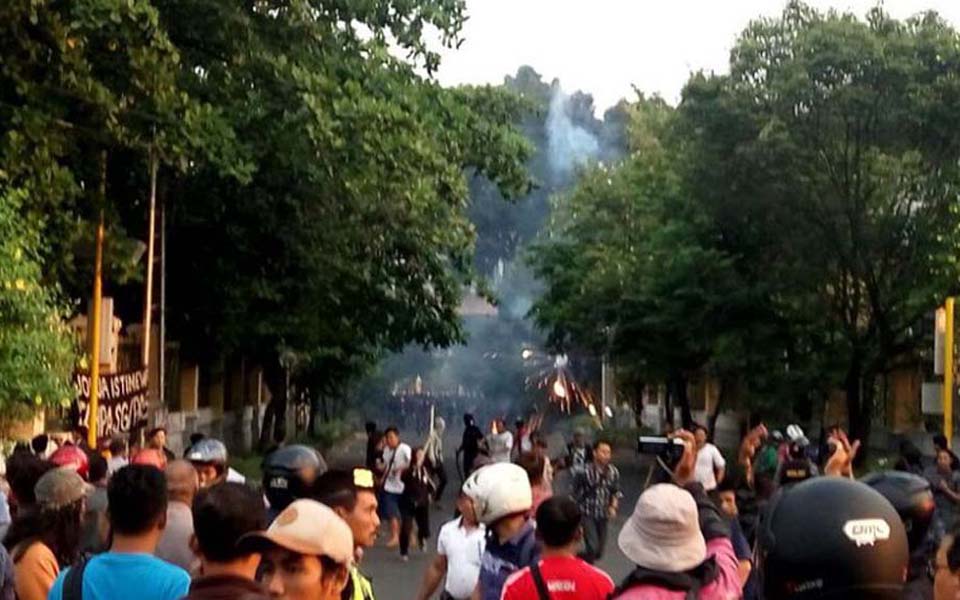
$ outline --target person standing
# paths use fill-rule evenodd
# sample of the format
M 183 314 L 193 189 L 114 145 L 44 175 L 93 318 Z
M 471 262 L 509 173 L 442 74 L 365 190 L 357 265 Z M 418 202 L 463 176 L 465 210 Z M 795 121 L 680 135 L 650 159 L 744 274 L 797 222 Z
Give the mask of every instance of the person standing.
M 580 471 L 586 468 L 593 460 L 592 449 L 586 442 L 585 430 L 579 427 L 574 430 L 572 442 L 567 447 L 567 454 L 564 461 L 563 468 L 569 469 L 573 472 Z
M 461 490 L 457 500 L 457 506 L 460 516 L 444 524 L 441 528 L 437 542 L 437 554 L 425 573 L 418 596 L 418 600 L 429 600 L 443 580 L 444 584 L 442 600 L 466 600 L 470 599 L 478 581 L 485 544 L 486 528 L 477 521 L 473 504 L 469 496 Z
M 126 440 L 120 437 L 116 437 L 111 440 L 109 447 L 110 457 L 107 462 L 108 466 L 108 476 L 112 476 L 116 471 L 128 464 L 128 444 Z
M 197 559 L 191 547 L 191 540 L 194 535 L 194 519 L 191 507 L 199 486 L 196 471 L 190 463 L 181 459 L 167 463 L 166 472 L 168 487 L 168 500 L 166 525 L 159 541 L 155 555 L 159 558 L 191 572 Z
M 147 447 L 158 451 L 162 452 L 167 463 L 176 459 L 175 454 L 166 447 L 166 437 L 167 433 L 165 427 L 160 426 L 150 430 L 147 435 Z
M 79 565 L 61 572 L 49 594 L 48 600 L 63 600 L 65 589 L 80 589 L 83 600 L 110 600 L 120 598 L 135 598 L 139 600 L 177 600 L 188 593 L 191 578 L 186 571 L 153 556 L 166 522 L 167 488 L 165 474 L 155 467 L 146 465 L 131 465 L 121 469 L 112 477 L 108 486 L 109 516 L 112 534 L 112 543 L 109 552 L 98 555 Z
M 576 503 L 568 497 L 556 497 L 545 501 L 536 512 L 537 535 L 544 545 L 541 560 L 511 575 L 505 583 L 501 600 L 526 600 L 536 598 L 540 600 L 606 600 L 614 588 L 614 583 L 608 575 L 577 557 L 576 552 L 582 537 L 581 513 Z
M 955 526 L 957 505 L 960 501 L 960 473 L 952 469 L 952 456 L 948 450 L 942 449 L 937 453 L 936 465 L 927 469 L 924 475 L 929 482 L 934 495 L 935 506 L 936 506 L 934 532 L 935 539 L 941 538 L 943 534 Z
M 480 600 L 500 600 L 504 583 L 511 574 L 537 561 L 540 556 L 540 549 L 536 539 L 534 522 L 529 513 L 532 502 L 532 493 L 526 473 L 520 466 L 510 463 L 496 463 L 476 470 L 464 484 L 464 491 L 471 499 L 479 521 L 488 527 L 487 540 L 479 574 L 477 594 Z
M 383 473 L 381 481 L 382 495 L 382 502 L 381 511 L 382 519 L 389 522 L 390 536 L 386 546 L 391 549 L 400 545 L 400 531 L 401 505 L 404 489 L 403 474 L 411 466 L 412 454 L 410 446 L 401 442 L 398 429 L 390 426 L 385 432 L 385 446 L 381 460 L 381 469 Z
M 618 469 L 612 463 L 612 449 L 609 443 L 602 441 L 596 441 L 593 447 L 593 462 L 581 471 L 575 472 L 573 483 L 573 497 L 583 509 L 584 549 L 580 556 L 585 561 L 592 564 L 603 556 L 607 538 L 608 521 L 616 516 L 622 495 L 620 487 L 620 475 Z
M 82 517 L 86 498 L 93 491 L 91 486 L 84 481 L 77 472 L 66 467 L 61 467 L 46 472 L 37 482 L 35 488 L 36 506 L 18 514 L 4 540 L 14 564 L 16 595 L 21 600 L 46 600 L 59 574 L 79 557 L 80 551 Z
M 513 435 L 506 426 L 502 419 L 494 419 L 491 425 L 491 434 L 487 436 L 486 443 L 492 463 L 507 463 L 511 462 L 511 454 L 513 446 Z
M 365 548 L 373 547 L 380 524 L 378 513 L 378 504 L 373 472 L 366 469 L 356 468 L 350 471 L 332 470 L 322 475 L 315 483 L 313 498 L 331 508 L 349 527 L 353 536 L 355 560 L 349 569 L 349 580 L 342 593 L 341 600 L 375 600 L 374 590 L 371 581 L 359 570 L 358 562 Z
M 433 483 L 426 459 L 426 454 L 423 448 L 417 448 L 413 453 L 413 459 L 411 467 L 404 473 L 403 478 L 404 491 L 401 506 L 402 523 L 400 533 L 400 551 L 401 557 L 404 561 L 408 560 L 409 546 L 413 523 L 416 522 L 418 547 L 426 551 L 426 543 L 430 536 L 429 521 L 429 510 L 431 499 L 433 495 Z
M 272 597 L 288 600 L 340 600 L 343 591 L 349 581 L 349 569 L 355 552 L 350 527 L 327 506 L 309 499 L 298 499 L 285 508 L 265 532 L 245 535 L 238 547 L 241 552 L 262 554 L 260 571 L 263 583 Z
M 437 416 L 434 421 L 434 427 L 430 434 L 424 447 L 429 468 L 438 481 L 433 496 L 433 502 L 439 502 L 446 487 L 448 480 L 444 465 L 443 438 L 446 426 L 445 421 L 442 417 Z
M 697 455 L 695 475 L 696 479 L 703 487 L 706 492 L 713 491 L 724 478 L 726 462 L 718 448 L 708 441 L 707 428 L 701 425 L 696 425 L 694 433 L 697 446 Z
M 458 455 L 462 453 L 462 457 L 463 471 L 462 475 L 465 479 L 473 472 L 476 460 L 480 453 L 480 445 L 484 438 L 483 434 L 477 426 L 473 415 L 466 413 L 463 418 L 465 428 L 462 435 L 461 445 L 457 452 Z
M 190 591 L 185 600 L 223 600 L 229 598 L 237 600 L 269 600 L 268 591 L 255 581 L 261 557 L 259 553 L 240 549 L 238 545 L 243 536 L 264 530 L 267 526 L 266 514 L 262 499 L 256 491 L 242 484 L 225 482 L 206 489 L 197 496 L 192 506 L 194 537 L 193 547 L 199 560 L 199 575 L 191 582 Z
M 366 468 L 371 471 L 375 471 L 378 458 L 382 450 L 382 434 L 378 431 L 376 423 L 372 421 L 365 422 L 365 429 L 367 437 L 365 464 Z

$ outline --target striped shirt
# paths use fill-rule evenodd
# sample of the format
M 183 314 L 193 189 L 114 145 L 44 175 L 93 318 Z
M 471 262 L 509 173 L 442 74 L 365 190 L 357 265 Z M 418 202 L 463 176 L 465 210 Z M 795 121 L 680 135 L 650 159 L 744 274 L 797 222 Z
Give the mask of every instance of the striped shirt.
M 589 464 L 581 471 L 576 472 L 573 484 L 573 497 L 581 507 L 584 516 L 599 519 L 604 519 L 608 517 L 608 510 L 614 499 L 619 499 L 622 495 L 620 488 L 620 477 L 618 469 L 612 463 L 603 468 L 594 463 Z

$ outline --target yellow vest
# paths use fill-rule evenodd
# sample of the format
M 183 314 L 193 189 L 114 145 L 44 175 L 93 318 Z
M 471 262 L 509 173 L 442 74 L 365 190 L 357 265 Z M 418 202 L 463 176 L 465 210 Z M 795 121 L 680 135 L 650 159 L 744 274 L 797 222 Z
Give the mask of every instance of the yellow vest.
M 362 574 L 356 566 L 350 568 L 350 575 L 352 586 L 352 595 L 350 600 L 375 600 L 372 584 L 369 579 Z

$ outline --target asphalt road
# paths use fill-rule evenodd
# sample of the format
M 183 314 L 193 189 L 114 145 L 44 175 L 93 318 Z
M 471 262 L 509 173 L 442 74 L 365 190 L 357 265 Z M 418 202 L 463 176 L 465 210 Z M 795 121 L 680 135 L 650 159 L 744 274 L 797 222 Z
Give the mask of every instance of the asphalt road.
M 439 507 L 431 507 L 431 542 L 426 552 L 421 552 L 412 545 L 408 562 L 402 562 L 398 549 L 387 549 L 382 545 L 386 540 L 385 530 L 381 530 L 381 537 L 377 546 L 366 552 L 361 568 L 373 581 L 378 600 L 415 600 L 424 572 L 436 553 L 436 535 L 443 523 L 452 518 L 456 491 L 460 482 L 455 470 L 453 452 L 459 443 L 459 436 L 451 435 L 444 441 L 448 456 L 446 464 L 450 480 Z M 614 461 L 621 473 L 625 497 L 621 505 L 621 514 L 610 523 L 605 554 L 596 566 L 604 570 L 618 583 L 628 574 L 632 567 L 629 562 L 618 549 L 616 540 L 623 523 L 632 511 L 646 476 L 646 469 L 642 468 L 634 452 L 623 450 L 615 453 Z M 341 446 L 327 458 L 330 464 L 339 467 L 350 467 L 363 463 L 364 440 L 358 438 Z M 561 435 L 549 436 L 551 457 L 562 455 L 564 445 Z M 555 494 L 567 493 L 568 479 L 566 473 L 560 473 L 554 483 Z M 421 444 L 423 440 L 407 435 L 402 440 L 414 446 Z

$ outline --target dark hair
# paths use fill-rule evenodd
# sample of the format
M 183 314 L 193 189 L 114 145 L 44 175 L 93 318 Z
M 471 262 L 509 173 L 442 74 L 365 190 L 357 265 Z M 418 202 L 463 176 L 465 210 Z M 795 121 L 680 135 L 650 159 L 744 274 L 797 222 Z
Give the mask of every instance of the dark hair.
M 206 435 L 201 432 L 196 432 L 191 434 L 189 438 L 191 446 L 204 439 L 205 439 Z
M 33 437 L 30 444 L 34 453 L 41 455 L 45 453 L 47 449 L 49 442 L 49 436 L 46 434 L 41 434 Z
M 384 432 L 384 437 L 385 437 L 391 433 L 396 433 L 399 437 L 399 431 L 397 427 L 395 426 L 389 426 Z
M 96 482 L 106 478 L 108 471 L 108 464 L 106 459 L 100 454 L 96 452 L 89 454 L 88 479 L 91 482 Z
M 537 485 L 542 482 L 545 468 L 545 462 L 542 456 L 527 451 L 520 456 L 518 463 L 526 472 L 531 485 Z
M 166 428 L 162 426 L 158 426 L 148 431 L 146 437 L 149 439 L 154 437 L 157 433 L 162 432 L 165 434 L 167 433 Z
M 948 444 L 945 435 L 941 433 L 938 433 L 934 435 L 932 440 L 935 448 L 948 448 Z
M 311 497 L 315 500 L 332 508 L 339 507 L 349 512 L 356 508 L 358 494 L 361 489 L 354 484 L 353 472 L 339 469 L 327 471 L 315 481 Z
M 373 435 L 372 434 L 376 433 L 377 427 L 375 422 L 371 421 L 367 421 L 365 424 L 365 431 L 369 434 Z
M 598 439 L 593 443 L 592 448 L 594 451 L 598 450 L 601 445 L 605 445 L 612 449 L 612 445 L 610 441 L 605 439 Z
M 109 446 L 109 450 L 112 455 L 117 455 L 121 454 L 127 450 L 128 446 L 127 441 L 120 437 L 112 439 Z
M 267 525 L 267 517 L 262 498 L 257 492 L 243 484 L 231 482 L 223 482 L 200 491 L 192 505 L 194 531 L 201 554 L 207 559 L 214 562 L 229 562 L 246 555 L 237 548 L 238 540 L 245 534 L 266 529 Z
M 11 525 L 3 542 L 15 563 L 20 560 L 31 545 L 38 542 L 46 545 L 55 556 L 61 569 L 73 564 L 79 556 L 82 526 L 82 516 L 83 501 L 78 501 L 69 505 L 54 509 L 41 509 L 38 505 L 20 513 Z
M 27 452 L 15 452 L 7 461 L 7 478 L 18 507 L 23 508 L 34 505 L 36 501 L 34 489 L 36 484 L 42 475 L 55 467 L 52 463 Z
M 109 519 L 112 529 L 117 533 L 129 535 L 141 534 L 146 532 L 166 517 L 167 501 L 167 484 L 165 474 L 153 465 L 128 465 L 118 470 L 112 477 L 108 486 Z
M 704 431 L 705 434 L 709 434 L 709 430 L 708 429 L 705 425 L 698 423 L 693 423 L 692 431 L 695 433 L 696 431 L 700 430 Z
M 565 546 L 573 542 L 581 524 L 582 516 L 580 509 L 571 498 L 564 496 L 555 496 L 544 501 L 539 507 L 536 512 L 537 533 L 543 540 L 545 545 L 553 548 Z

